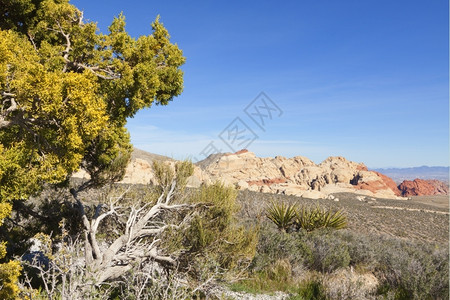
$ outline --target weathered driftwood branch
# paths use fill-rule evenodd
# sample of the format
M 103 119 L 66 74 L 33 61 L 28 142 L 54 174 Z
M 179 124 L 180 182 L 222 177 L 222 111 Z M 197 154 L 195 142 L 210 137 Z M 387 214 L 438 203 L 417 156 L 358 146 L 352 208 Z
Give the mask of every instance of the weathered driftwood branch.
M 158 238 L 167 228 L 180 228 L 175 224 L 165 224 L 159 220 L 159 216 L 165 211 L 179 211 L 195 207 L 187 204 L 171 204 L 176 188 L 176 181 L 173 180 L 167 193 L 162 193 L 154 204 L 144 204 L 140 207 L 131 207 L 128 213 L 128 217 L 122 234 L 118 237 L 105 249 L 101 249 L 97 240 L 97 232 L 100 224 L 107 217 L 113 215 L 119 215 L 118 211 L 122 208 L 117 203 L 123 199 L 130 188 L 128 189 L 118 197 L 110 199 L 109 206 L 100 204 L 95 207 L 94 214 L 91 220 L 87 217 L 84 205 L 78 197 L 77 192 L 72 189 L 71 191 L 78 204 L 84 227 L 85 258 L 86 267 L 91 271 L 95 284 L 100 284 L 104 282 L 121 276 L 131 269 L 134 264 L 152 260 L 166 267 L 175 267 L 176 261 L 172 256 L 161 254 L 159 249 L 160 239 Z

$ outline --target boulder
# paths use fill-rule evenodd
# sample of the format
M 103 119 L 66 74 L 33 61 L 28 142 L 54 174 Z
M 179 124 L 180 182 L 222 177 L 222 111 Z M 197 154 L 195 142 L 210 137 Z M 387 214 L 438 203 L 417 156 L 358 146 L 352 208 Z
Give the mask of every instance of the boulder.
M 137 158 L 137 159 L 131 161 L 128 165 L 125 172 L 124 178 L 119 183 L 136 184 L 148 184 L 150 183 L 154 184 L 156 183 L 156 179 L 154 175 L 152 167 L 148 161 L 141 159 Z
M 186 186 L 192 188 L 197 188 L 201 186 L 202 182 L 198 177 L 194 176 L 191 176 L 187 178 Z
M 311 190 L 310 190 L 303 192 L 301 195 L 302 197 L 312 199 L 326 199 L 327 195 L 327 194 L 317 191 Z

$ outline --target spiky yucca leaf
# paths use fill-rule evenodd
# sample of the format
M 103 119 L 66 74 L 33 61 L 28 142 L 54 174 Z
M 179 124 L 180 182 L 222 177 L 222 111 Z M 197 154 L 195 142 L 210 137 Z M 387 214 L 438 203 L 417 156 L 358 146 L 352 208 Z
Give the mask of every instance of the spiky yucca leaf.
M 333 212 L 329 209 L 324 215 L 324 222 L 323 227 L 339 229 L 345 228 L 347 225 L 347 217 L 344 215 L 342 210 L 340 210 Z
M 293 226 L 297 213 L 297 206 L 294 204 L 288 204 L 284 202 L 278 203 L 272 201 L 270 205 L 267 210 L 266 215 L 280 230 L 286 231 L 292 224 Z
M 295 222 L 295 226 L 299 229 L 301 228 L 307 231 L 310 231 L 321 228 L 330 228 L 341 229 L 347 227 L 347 217 L 344 215 L 342 209 L 334 212 L 330 209 L 322 208 L 318 205 L 315 207 L 303 207 L 297 211 Z

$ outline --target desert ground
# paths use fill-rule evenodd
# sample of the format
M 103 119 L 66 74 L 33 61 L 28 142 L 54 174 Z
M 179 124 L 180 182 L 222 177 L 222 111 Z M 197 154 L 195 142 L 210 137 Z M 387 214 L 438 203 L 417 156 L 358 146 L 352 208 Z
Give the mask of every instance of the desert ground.
M 339 201 L 324 199 L 310 199 L 292 196 L 278 195 L 241 191 L 238 197 L 242 206 L 242 213 L 251 218 L 264 218 L 265 208 L 272 200 L 294 202 L 299 204 L 314 205 L 319 205 L 343 210 L 347 215 L 349 229 L 363 233 L 384 234 L 401 238 L 442 244 L 449 243 L 449 207 L 448 196 L 441 195 L 412 197 L 411 200 L 398 200 L 380 199 L 348 193 L 335 194 Z

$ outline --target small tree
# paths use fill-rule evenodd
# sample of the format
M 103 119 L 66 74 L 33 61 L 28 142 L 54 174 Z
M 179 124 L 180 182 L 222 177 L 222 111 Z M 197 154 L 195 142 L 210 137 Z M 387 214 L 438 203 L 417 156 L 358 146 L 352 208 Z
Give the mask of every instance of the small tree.
M 133 39 L 125 30 L 125 18 L 122 14 L 114 19 L 107 34 L 99 33 L 95 22 L 85 22 L 82 12 L 65 0 L 26 0 L 22 1 L 0 0 L 0 95 L 2 99 L 0 106 L 0 203 L 13 199 L 24 199 L 41 188 L 44 183 L 58 183 L 65 180 L 82 165 L 89 172 L 92 179 L 88 185 L 97 185 L 120 178 L 128 161 L 131 149 L 128 134 L 125 129 L 126 119 L 134 116 L 137 111 L 154 103 L 165 105 L 182 92 L 183 74 L 179 68 L 185 60 L 180 49 L 169 41 L 169 34 L 157 17 L 152 26 L 153 34 Z
M 180 68 L 185 59 L 177 45 L 171 43 L 169 34 L 157 17 L 152 24 L 152 34 L 134 39 L 125 30 L 125 17 L 121 14 L 114 19 L 107 34 L 99 33 L 96 23 L 84 20 L 82 12 L 65 0 L 0 0 L 0 107 L 0 222 L 12 212 L 11 200 L 26 199 L 31 195 L 39 193 L 45 184 L 57 184 L 67 182 L 73 172 L 83 166 L 92 177 L 83 187 L 98 186 L 121 178 L 130 157 L 131 145 L 125 126 L 127 118 L 133 117 L 140 109 L 156 104 L 167 105 L 173 98 L 181 93 L 183 86 L 183 74 Z M 0 270 L 5 269 L 10 265 L 4 265 Z

